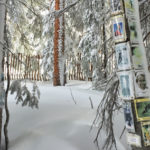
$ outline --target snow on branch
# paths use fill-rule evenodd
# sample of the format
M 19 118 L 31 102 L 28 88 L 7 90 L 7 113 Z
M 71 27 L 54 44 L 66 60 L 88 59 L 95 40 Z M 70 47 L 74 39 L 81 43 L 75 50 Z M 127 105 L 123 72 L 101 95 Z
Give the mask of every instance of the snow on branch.
M 82 0 L 77 0 L 77 1 L 67 6 L 63 9 L 52 12 L 51 15 L 56 18 L 59 18 L 62 14 L 66 12 L 71 8 L 80 2 Z
M 30 9 L 30 13 L 31 12 L 36 16 L 38 16 L 37 12 L 36 14 L 35 11 L 33 9 L 24 2 L 20 0 L 19 1 L 23 6 L 24 4 L 24 8 L 25 6 L 29 11 Z
M 35 84 L 33 84 L 32 94 L 25 84 L 22 87 L 21 82 L 20 80 L 15 80 L 17 81 L 13 81 L 11 85 L 9 91 L 10 89 L 11 94 L 17 93 L 16 94 L 16 98 L 17 102 L 16 102 L 17 104 L 21 102 L 22 104 L 22 106 L 27 106 L 27 105 L 32 108 L 38 108 L 38 101 L 39 103 L 38 99 L 40 98 L 40 92 L 38 86 Z
M 98 124 L 98 129 L 96 137 L 94 141 L 96 144 L 99 150 L 101 149 L 101 147 L 99 145 L 99 138 L 100 134 L 103 129 L 106 130 L 107 136 L 105 142 L 103 146 L 102 149 L 105 150 L 111 150 L 113 146 L 117 149 L 117 147 L 114 133 L 113 126 L 113 118 L 115 111 L 119 110 L 121 107 L 118 100 L 118 93 L 119 81 L 115 73 L 110 79 L 107 84 L 105 93 L 100 104 L 99 105 L 97 109 L 97 112 L 96 117 L 93 123 L 92 127 L 97 124 Z

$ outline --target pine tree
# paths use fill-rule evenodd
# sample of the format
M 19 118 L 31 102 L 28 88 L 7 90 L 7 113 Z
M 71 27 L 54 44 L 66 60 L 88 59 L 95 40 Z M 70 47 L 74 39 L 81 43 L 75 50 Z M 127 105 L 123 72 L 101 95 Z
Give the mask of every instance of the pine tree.
M 60 49 L 61 47 L 60 52 L 61 54 L 60 55 L 62 59 L 61 58 L 60 65 L 60 79 L 61 85 L 65 85 L 66 83 L 66 72 L 65 74 L 66 70 L 66 65 L 65 60 L 66 62 L 65 57 L 65 14 L 63 13 L 60 19 L 61 19 L 61 29 L 60 34 L 61 32 L 60 42 L 61 44 Z M 61 0 L 60 7 L 61 5 L 61 9 L 64 9 L 65 7 L 65 0 Z
M 60 23 L 59 18 L 56 18 L 55 21 L 55 25 L 54 40 L 54 69 L 53 80 L 53 84 L 54 86 L 58 86 L 60 85 L 60 81 L 59 66 L 59 37 Z M 55 8 L 56 12 L 58 10 L 60 10 L 60 0 L 55 0 Z

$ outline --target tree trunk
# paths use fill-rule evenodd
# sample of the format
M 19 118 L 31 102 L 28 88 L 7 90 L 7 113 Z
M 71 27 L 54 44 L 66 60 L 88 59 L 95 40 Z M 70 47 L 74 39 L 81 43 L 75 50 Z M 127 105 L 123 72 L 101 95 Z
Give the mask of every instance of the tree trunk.
M 65 60 L 65 16 L 63 12 L 62 19 L 62 54 Z M 65 74 L 66 70 L 66 64 L 64 59 L 64 63 L 63 66 L 64 64 L 63 76 L 64 80 L 63 81 L 63 85 L 67 84 L 66 83 L 66 72 Z M 64 9 L 65 7 L 65 0 L 62 0 L 63 5 L 62 3 Z
M 137 26 L 138 36 L 138 40 L 140 49 L 142 49 L 142 54 L 143 62 L 144 70 L 146 78 L 146 82 L 149 90 L 150 90 L 150 74 L 148 70 L 148 65 L 147 61 L 146 52 L 143 41 L 143 37 L 141 27 L 140 17 L 139 10 L 139 5 L 138 0 L 136 0 L 134 1 L 135 13 Z M 133 112 L 135 120 L 135 124 L 136 134 L 140 135 L 142 140 L 142 148 L 140 148 L 132 147 L 132 150 L 150 150 L 150 146 L 145 147 L 144 145 L 143 136 L 142 132 L 141 125 L 138 121 L 137 123 L 135 110 L 136 109 L 132 109 L 134 110 Z M 133 105 L 132 107 L 134 107 Z
M 142 56 L 143 60 L 144 71 L 146 76 L 146 80 L 148 88 L 150 89 L 150 81 L 149 77 L 150 77 L 148 70 L 148 66 L 147 62 L 146 53 L 143 41 L 142 32 L 140 22 L 139 9 L 139 5 L 138 0 L 134 0 L 135 15 L 136 25 L 138 33 L 138 38 L 139 48 L 142 49 L 142 54 L 143 52 Z M 134 119 L 135 131 L 136 131 L 135 134 L 139 135 L 141 137 L 142 147 L 139 147 L 131 146 L 132 148 L 132 150 L 150 150 L 150 146 L 145 147 L 144 144 L 143 135 L 141 127 L 141 122 L 137 121 L 136 113 L 134 103 L 134 101 L 131 102 L 133 114 Z M 127 32 L 127 36 L 130 36 L 129 32 L 128 34 Z M 128 19 L 128 18 L 129 17 L 125 18 Z M 129 40 L 129 37 L 128 38 Z
M 10 86 L 10 79 L 9 66 L 10 62 L 9 64 L 9 51 L 6 51 L 7 57 L 7 62 L 6 60 L 7 68 L 7 86 L 5 94 L 5 109 L 6 119 L 4 124 L 4 128 L 5 144 L 5 150 L 8 150 L 9 146 L 8 130 L 9 118 L 10 118 L 8 106 L 8 94 Z M 5 19 L 4 34 L 4 38 L 6 47 L 9 47 L 8 41 L 7 30 L 6 24 L 7 18 L 7 11 L 5 11 Z M 16 58 L 14 56 L 14 62 Z M 14 65 L 14 67 L 15 68 L 16 68 L 16 65 Z M 15 72 L 15 70 L 16 69 L 14 69 L 14 74 Z M 5 51 L 5 48 L 4 49 Z
M 1 148 L 1 141 L 2 129 L 2 108 L 0 108 L 0 150 Z
M 59 68 L 59 33 L 60 25 L 59 18 L 56 18 L 55 20 L 55 24 L 54 39 L 54 68 L 53 81 L 53 85 L 55 86 L 59 86 L 60 84 Z M 59 6 L 60 2 L 59 0 L 55 0 L 55 10 L 59 10 L 60 8 Z
M 4 129 L 5 143 L 5 150 L 8 150 L 9 146 L 9 142 L 8 131 L 9 118 L 10 118 L 8 106 L 8 94 L 10 86 L 10 81 L 9 66 L 9 54 L 7 51 L 7 88 L 5 94 L 5 106 L 6 120 L 4 125 Z
M 106 40 L 106 29 L 105 25 L 106 27 L 105 20 L 105 16 L 103 19 L 104 24 L 103 22 L 103 26 L 102 28 L 103 32 L 103 44 L 104 42 L 103 48 L 104 60 L 103 61 L 104 75 L 104 79 L 108 78 L 107 77 L 107 60 L 108 62 L 107 57 L 108 54 L 107 53 Z M 106 8 L 105 7 L 105 1 L 103 0 L 102 3 L 102 9 Z
M 4 37 L 4 33 L 5 17 L 5 13 L 6 9 L 5 4 L 6 4 L 6 0 L 0 0 L 0 90 L 1 94 L 0 101 L 0 107 L 3 105 L 3 101 L 4 97 L 3 96 L 4 92 L 3 94 L 4 90 L 4 85 L 3 78 L 4 80 L 3 76 L 4 78 L 3 67 L 3 51 L 4 53 L 3 49 Z M 2 127 L 2 108 L 0 108 L 0 143 L 1 143 L 1 139 Z M 1 147 L 1 144 L 0 145 Z
M 106 41 L 105 43 L 106 39 L 106 32 L 105 34 L 106 30 L 105 32 L 106 28 L 105 30 L 105 24 L 103 24 L 103 39 L 104 45 L 103 49 L 104 53 L 104 77 L 106 80 L 107 76 L 107 54 Z M 105 22 L 105 21 L 104 20 L 104 22 Z

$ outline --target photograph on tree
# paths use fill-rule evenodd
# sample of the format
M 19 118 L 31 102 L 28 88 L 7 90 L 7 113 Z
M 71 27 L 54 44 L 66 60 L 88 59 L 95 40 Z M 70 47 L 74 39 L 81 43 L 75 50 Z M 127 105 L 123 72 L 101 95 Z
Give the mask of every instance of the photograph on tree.
M 138 43 L 138 35 L 136 21 L 135 23 L 134 19 L 128 19 L 129 28 L 130 32 L 130 39 L 131 43 Z
M 150 146 L 150 122 L 142 122 L 141 124 L 143 137 L 144 145 L 145 146 Z
M 130 71 L 125 71 L 127 72 L 123 71 L 125 72 L 118 72 L 119 79 L 120 85 L 120 96 L 121 98 L 126 100 L 130 100 L 134 98 L 134 94 L 133 83 L 133 73 Z
M 143 67 L 143 58 L 142 60 L 143 56 L 142 58 L 142 52 L 138 45 L 131 48 L 132 61 L 134 69 L 142 69 Z
M 141 140 L 141 136 L 140 136 L 136 134 L 131 133 L 127 133 L 126 136 L 128 145 L 130 145 L 138 147 L 142 147 Z
M 128 17 L 131 16 L 135 15 L 134 14 L 134 0 L 124 0 L 125 7 L 126 13 Z
M 145 76 L 144 71 L 140 70 L 136 71 L 135 72 L 134 80 L 135 88 L 135 94 L 136 98 L 143 97 L 148 97 L 148 89 Z
M 150 99 L 146 98 L 144 99 L 135 99 L 134 102 L 135 107 L 136 115 L 138 121 L 146 121 L 150 120 Z
M 123 12 L 123 6 L 122 1 L 118 0 L 110 0 L 111 10 L 112 10 L 112 14 L 117 14 L 121 12 Z
M 120 16 L 113 17 L 112 21 L 113 29 L 113 35 L 115 42 L 119 42 L 127 40 L 126 39 L 126 35 L 125 26 L 124 17 L 122 15 L 118 15 Z
M 118 70 L 122 70 L 131 69 L 131 65 L 130 54 L 130 48 L 129 43 L 120 43 L 122 44 L 117 44 L 115 47 L 116 54 L 116 58 L 118 69 Z
M 130 132 L 135 132 L 134 121 L 132 111 L 131 103 L 130 102 L 126 102 L 123 104 L 124 114 L 126 129 Z

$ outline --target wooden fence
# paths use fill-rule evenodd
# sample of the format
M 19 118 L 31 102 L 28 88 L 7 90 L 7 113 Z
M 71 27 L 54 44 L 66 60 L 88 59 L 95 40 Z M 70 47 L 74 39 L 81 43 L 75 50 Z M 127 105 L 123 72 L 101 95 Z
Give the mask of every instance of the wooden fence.
M 83 81 L 88 79 L 88 81 L 92 81 L 92 77 L 90 75 L 87 79 L 86 76 L 83 71 L 80 64 L 77 63 L 73 65 L 75 66 L 69 70 L 67 75 L 69 80 L 83 80 Z M 93 69 L 92 71 L 92 66 L 93 65 L 89 64 L 89 69 L 92 75 Z
M 51 80 L 47 77 L 44 77 L 43 73 L 43 69 L 41 65 L 42 60 L 42 56 L 38 55 L 34 56 L 29 55 L 25 55 L 21 53 L 15 54 L 10 53 L 9 56 L 9 68 L 10 79 L 12 80 L 21 79 L 25 79 L 41 81 L 47 81 Z M 86 80 L 88 79 L 90 82 L 92 79 L 92 75 L 93 69 L 92 64 L 89 63 L 89 69 L 91 76 L 90 76 L 87 78 L 86 77 L 79 62 L 81 61 L 81 56 L 77 56 L 78 61 L 77 59 L 75 62 L 72 66 L 72 67 L 68 69 L 67 74 L 67 79 L 70 80 Z M 113 71 L 114 66 L 113 61 L 114 63 L 114 59 L 112 56 L 112 58 L 108 60 L 108 68 Z M 4 57 L 4 76 L 6 80 L 7 78 L 7 67 L 6 63 L 7 61 L 6 57 Z M 72 63 L 69 59 L 66 63 L 67 66 L 71 64 Z
M 42 60 L 42 56 L 38 55 L 34 56 L 29 55 L 25 55 L 21 53 L 15 54 L 10 53 L 9 56 L 9 71 L 10 79 L 12 80 L 21 79 L 25 79 L 41 81 L 48 81 L 51 80 L 47 77 L 46 79 L 43 75 L 41 64 Z M 68 80 L 84 80 L 86 79 L 84 73 L 82 72 L 81 65 L 79 64 L 75 64 L 73 68 L 72 68 L 68 71 L 67 76 Z M 7 63 L 7 59 L 8 58 L 4 57 L 4 71 L 5 81 L 7 78 L 7 66 L 6 61 Z M 89 80 L 91 80 L 90 78 Z
M 11 80 L 24 79 L 40 81 L 48 81 L 51 79 L 44 77 L 42 70 L 41 64 L 42 60 L 42 56 L 38 55 L 34 56 L 29 55 L 25 55 L 21 53 L 15 54 L 10 53 L 9 56 L 9 72 L 10 78 Z M 69 70 L 67 74 L 68 80 L 85 80 L 85 76 L 81 69 L 81 68 L 80 64 L 75 64 L 73 68 Z M 4 57 L 4 73 L 5 81 L 7 78 L 7 66 L 6 61 L 7 63 L 7 59 L 8 58 Z
M 9 68 L 10 79 L 12 80 L 21 79 L 38 80 L 36 81 L 45 80 L 42 77 L 40 66 L 40 61 L 41 63 L 42 57 L 39 55 L 35 56 L 25 55 L 21 53 L 15 54 L 11 54 L 10 52 L 9 56 L 9 60 L 8 62 L 9 66 L 8 70 Z M 4 57 L 4 75 L 6 80 L 7 78 L 7 66 L 6 61 L 7 63 L 7 59 L 8 58 Z

